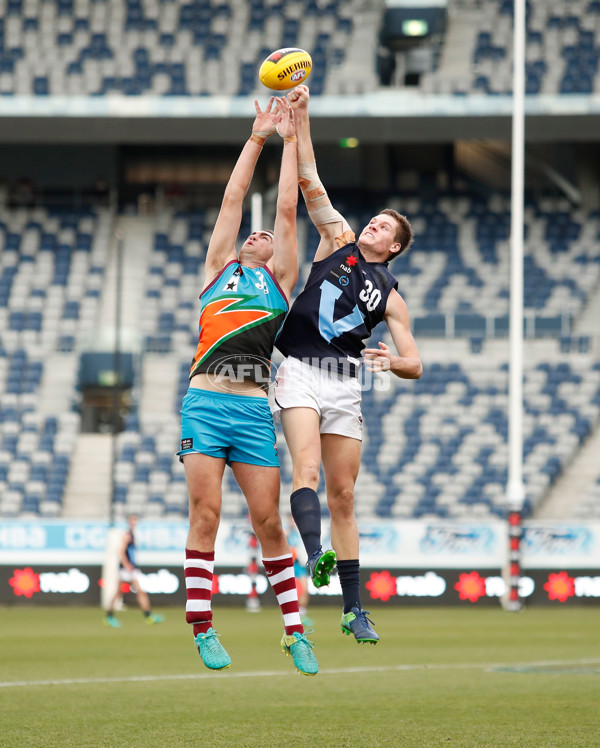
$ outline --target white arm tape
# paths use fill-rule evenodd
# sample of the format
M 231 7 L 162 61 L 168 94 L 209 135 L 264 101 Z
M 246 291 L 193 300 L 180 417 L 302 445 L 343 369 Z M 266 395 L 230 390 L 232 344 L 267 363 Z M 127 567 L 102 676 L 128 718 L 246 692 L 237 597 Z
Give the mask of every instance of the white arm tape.
M 326 196 L 326 192 L 319 178 L 316 166 L 316 161 L 298 163 L 298 179 L 305 201 L 308 203 Z
M 309 215 L 315 226 L 333 223 L 341 222 L 343 226 L 343 232 L 350 230 L 350 227 L 343 216 L 329 203 L 315 210 L 309 210 Z
M 307 205 L 309 215 L 315 226 L 333 223 L 341 222 L 343 227 L 343 234 L 351 230 L 350 226 L 342 215 L 329 203 L 316 209 L 310 210 L 309 203 L 328 196 L 319 178 L 316 165 L 316 161 L 298 163 L 298 169 L 299 183 Z

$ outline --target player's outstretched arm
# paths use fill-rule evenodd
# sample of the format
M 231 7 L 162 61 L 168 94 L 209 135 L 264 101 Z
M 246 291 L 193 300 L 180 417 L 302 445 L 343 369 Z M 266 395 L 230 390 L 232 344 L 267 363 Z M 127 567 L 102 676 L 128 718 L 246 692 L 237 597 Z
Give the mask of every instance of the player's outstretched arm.
M 268 265 L 289 300 L 298 277 L 297 209 L 298 197 L 297 142 L 294 113 L 290 104 L 286 98 L 279 98 L 277 102 L 277 111 L 281 118 L 276 130 L 283 140 L 283 146 L 274 231 L 274 247 L 273 256 Z
M 366 348 L 363 354 L 369 371 L 390 371 L 398 377 L 408 379 L 420 379 L 423 369 L 417 346 L 410 330 L 409 317 L 406 304 L 396 290 L 392 290 L 389 295 L 384 316 L 385 321 L 389 329 L 396 349 L 396 354 L 385 343 L 379 342 L 379 348 Z
M 245 143 L 227 184 L 221 206 L 208 247 L 205 268 L 205 285 L 212 281 L 225 265 L 236 257 L 235 245 L 241 224 L 243 201 L 251 182 L 255 167 L 267 137 L 274 133 L 280 116 L 273 110 L 274 98 L 272 96 L 263 112 L 255 99 L 256 115 L 249 140 Z
M 341 214 L 335 210 L 318 175 L 310 130 L 310 123 L 308 110 L 309 90 L 306 86 L 298 85 L 287 95 L 295 114 L 298 143 L 298 164 L 299 182 L 309 215 L 320 234 L 320 242 L 313 261 L 322 260 L 355 238 L 354 234 Z

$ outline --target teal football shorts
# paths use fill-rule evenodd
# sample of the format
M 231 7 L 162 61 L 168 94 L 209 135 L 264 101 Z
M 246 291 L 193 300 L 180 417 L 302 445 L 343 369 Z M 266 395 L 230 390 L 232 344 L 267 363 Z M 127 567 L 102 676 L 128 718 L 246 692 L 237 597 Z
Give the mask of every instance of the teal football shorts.
M 181 417 L 181 436 L 180 451 L 176 452 L 181 457 L 187 454 L 200 453 L 219 458 L 224 458 L 228 464 L 235 462 L 266 466 L 278 467 L 279 463 L 274 425 L 267 398 L 232 394 L 194 388 L 189 388 L 182 402 Z

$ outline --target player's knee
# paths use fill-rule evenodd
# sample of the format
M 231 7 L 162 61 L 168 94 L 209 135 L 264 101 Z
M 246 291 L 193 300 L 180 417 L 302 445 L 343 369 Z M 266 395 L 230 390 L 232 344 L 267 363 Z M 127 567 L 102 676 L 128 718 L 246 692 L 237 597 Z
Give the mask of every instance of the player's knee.
M 328 490 L 328 505 L 331 514 L 335 514 L 339 518 L 353 518 L 354 514 L 354 492 L 352 487 L 344 487 L 336 490 Z
M 295 483 L 300 486 L 311 488 L 316 491 L 320 478 L 320 465 L 312 460 L 299 463 L 295 470 Z
M 219 524 L 219 512 L 218 508 L 199 500 L 194 502 L 190 496 L 190 509 L 189 513 L 190 527 L 202 532 L 211 532 L 215 531 Z
M 278 512 L 274 511 L 257 517 L 252 517 L 252 524 L 256 535 L 261 543 L 265 541 L 272 543 L 279 542 L 286 539 Z

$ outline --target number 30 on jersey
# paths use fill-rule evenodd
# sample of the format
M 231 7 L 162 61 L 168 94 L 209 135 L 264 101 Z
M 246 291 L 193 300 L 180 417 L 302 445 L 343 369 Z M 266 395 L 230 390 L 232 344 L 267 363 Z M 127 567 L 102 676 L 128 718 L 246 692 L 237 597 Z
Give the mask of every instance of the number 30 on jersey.
M 368 278 L 365 282 L 365 286 L 359 295 L 360 300 L 366 303 L 368 311 L 373 311 L 381 301 L 382 296 L 381 291 L 377 288 L 373 288 L 373 284 Z

